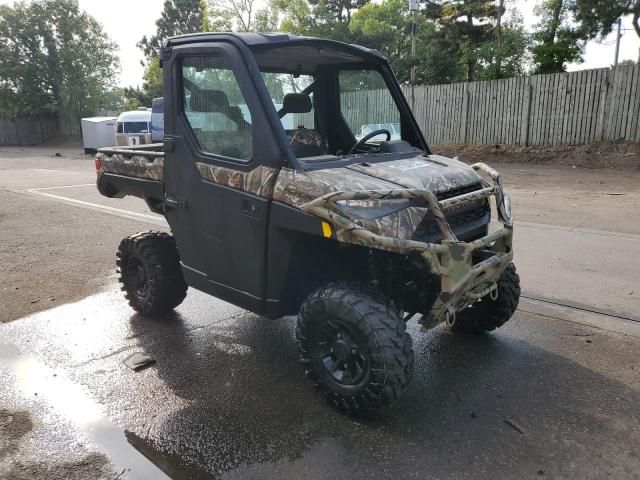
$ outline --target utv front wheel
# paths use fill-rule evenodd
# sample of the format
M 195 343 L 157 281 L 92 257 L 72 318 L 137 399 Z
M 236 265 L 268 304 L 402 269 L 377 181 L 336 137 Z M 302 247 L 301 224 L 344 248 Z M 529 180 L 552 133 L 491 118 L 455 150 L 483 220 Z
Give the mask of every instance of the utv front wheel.
M 413 374 L 414 357 L 411 338 L 405 328 L 405 324 L 396 309 L 372 291 L 356 284 L 332 283 L 320 288 L 310 295 L 302 306 L 298 319 L 296 335 L 301 361 L 305 367 L 307 375 L 331 404 L 352 414 L 369 414 L 396 401 L 409 383 Z
M 152 315 L 165 313 L 177 307 L 186 297 L 187 286 L 183 277 L 176 245 L 172 236 L 164 232 L 149 231 L 135 234 L 123 239 L 119 246 L 117 254 L 117 264 L 120 282 L 126 298 L 133 309 L 144 315 Z
M 486 331 L 491 331 L 500 327 L 510 319 L 518 306 L 520 294 L 520 281 L 514 264 L 510 264 L 502 273 L 497 283 L 497 291 L 498 295 L 495 300 L 491 299 L 489 295 L 479 300 L 466 309 L 457 313 L 457 317 L 452 329 L 455 332 L 479 333 Z

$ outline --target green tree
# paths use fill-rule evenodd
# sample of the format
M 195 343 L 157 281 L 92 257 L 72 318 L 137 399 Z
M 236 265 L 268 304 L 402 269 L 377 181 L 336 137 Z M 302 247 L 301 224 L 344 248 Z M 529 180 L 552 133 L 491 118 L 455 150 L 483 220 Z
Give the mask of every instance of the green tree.
M 29 3 L 19 2 L 12 6 L 0 5 L 0 115 L 11 117 L 54 113 L 72 120 L 92 114 L 98 109 L 113 86 L 113 80 L 117 75 L 119 67 L 115 46 L 95 19 L 79 9 L 77 0 L 40 0 Z
M 160 63 L 158 58 L 152 58 L 147 65 L 144 72 L 142 89 L 148 97 L 148 102 L 144 105 L 150 105 L 150 100 L 163 95 L 162 86 L 162 70 L 160 67 Z
M 332 19 L 339 24 L 349 25 L 351 21 L 352 13 L 357 10 L 365 6 L 370 0 L 309 0 L 310 4 L 319 8 L 320 12 L 324 13 L 325 17 Z
M 508 78 L 525 74 L 525 66 L 528 62 L 529 50 L 529 39 L 525 31 L 522 19 L 519 13 L 513 9 L 507 18 L 501 23 L 499 35 L 496 26 L 496 35 L 478 47 L 478 60 L 476 76 L 478 80 L 485 80 L 503 78 Z
M 494 31 L 497 20 L 504 12 L 502 8 L 491 0 L 453 0 L 443 1 L 427 1 L 422 13 L 428 18 L 437 22 L 440 29 L 449 31 L 448 35 L 459 38 L 460 44 L 461 62 L 466 70 L 466 80 L 471 81 L 476 80 L 476 76 L 481 48 L 485 43 L 494 40 Z
M 580 26 L 580 30 L 582 34 L 589 38 L 593 38 L 599 36 L 603 37 L 611 33 L 614 25 L 619 18 L 626 15 L 632 15 L 632 24 L 637 36 L 640 37 L 640 0 L 576 0 L 574 8 L 576 19 Z
M 278 14 L 273 1 L 261 7 L 262 2 L 256 0 L 214 0 L 209 2 L 209 8 L 211 23 L 216 31 L 262 32 L 277 31 L 279 19 Z
M 381 3 L 370 3 L 364 6 L 354 13 L 349 26 L 351 33 L 355 36 L 355 41 L 371 48 L 375 48 L 382 52 L 390 61 L 393 69 L 402 81 L 406 80 L 407 67 L 410 68 L 411 34 L 411 17 L 403 0 L 386 0 Z
M 107 92 L 100 106 L 100 111 L 107 112 L 111 115 L 124 111 L 134 110 L 143 105 L 143 103 L 138 100 L 132 92 L 126 91 L 130 89 L 115 87 Z
M 282 17 L 278 30 L 285 32 L 297 34 L 303 34 L 308 31 L 310 36 L 314 30 L 315 32 L 316 23 L 311 6 L 306 0 L 272 0 L 271 5 L 273 10 Z
M 385 0 L 381 3 L 369 3 L 354 13 L 349 28 L 354 42 L 379 50 L 389 59 L 391 66 L 400 82 L 409 82 L 412 63 L 411 56 L 411 30 L 412 20 L 404 0 Z M 457 59 L 459 48 L 457 40 L 448 36 L 449 31 L 439 31 L 433 21 L 428 20 L 424 15 L 418 15 L 417 20 L 416 83 L 423 84 L 446 83 L 459 80 L 461 72 Z
M 338 7 L 338 3 L 331 0 L 272 0 L 272 9 L 282 18 L 279 30 L 295 34 L 313 36 L 333 39 L 351 43 L 355 40 L 349 28 L 352 16 L 355 12 L 356 4 L 362 5 L 368 4 L 368 0 L 355 2 L 344 1 L 342 11 Z
M 150 106 L 152 99 L 162 95 L 162 70 L 159 64 L 159 51 L 166 39 L 173 36 L 209 30 L 214 27 L 215 21 L 211 17 L 207 0 L 165 0 L 163 10 L 160 17 L 156 22 L 156 33 L 150 37 L 145 36 L 136 44 L 143 52 L 146 60 L 141 63 L 145 66 L 142 87 L 129 87 L 124 89 L 127 107 Z
M 168 37 L 183 34 L 200 32 L 202 27 L 209 27 L 208 20 L 208 9 L 206 1 L 202 0 L 165 0 L 163 10 L 160 17 L 156 22 L 156 33 L 150 37 L 145 36 L 139 41 L 137 45 L 143 52 L 147 60 L 158 56 L 163 43 Z
M 540 19 L 533 36 L 534 45 L 532 49 L 534 68 L 534 73 L 556 73 L 565 71 L 567 64 L 582 61 L 582 54 L 585 43 L 584 38 L 578 31 L 572 13 L 574 6 L 573 0 L 543 0 L 536 8 L 536 12 Z
M 125 87 L 122 92 L 124 99 L 121 103 L 121 110 L 133 110 L 139 107 L 147 107 L 151 106 L 152 100 L 163 95 L 162 86 L 162 70 L 160 67 L 159 58 L 154 57 L 149 60 L 143 75 L 143 82 L 142 87 Z

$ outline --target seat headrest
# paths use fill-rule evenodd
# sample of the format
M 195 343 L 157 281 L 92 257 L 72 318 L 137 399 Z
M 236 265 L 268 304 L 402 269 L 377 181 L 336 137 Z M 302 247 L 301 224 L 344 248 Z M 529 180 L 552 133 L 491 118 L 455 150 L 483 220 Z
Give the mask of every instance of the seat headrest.
M 229 107 L 229 103 L 227 95 L 223 91 L 211 89 L 204 89 L 195 91 L 191 92 L 190 104 L 191 110 L 195 112 L 226 112 Z
M 308 95 L 301 93 L 289 93 L 284 96 L 282 110 L 287 113 L 307 113 L 311 111 L 312 107 L 311 99 Z

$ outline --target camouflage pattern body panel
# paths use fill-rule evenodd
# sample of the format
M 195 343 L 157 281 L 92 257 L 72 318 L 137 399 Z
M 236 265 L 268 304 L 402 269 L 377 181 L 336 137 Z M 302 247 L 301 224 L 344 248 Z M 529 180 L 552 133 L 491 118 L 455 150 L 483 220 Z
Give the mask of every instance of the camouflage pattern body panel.
M 457 160 L 436 155 L 422 156 L 423 155 L 407 159 L 368 164 L 354 164 L 347 167 L 348 169 L 386 180 L 400 187 L 413 189 L 428 190 L 436 194 L 475 183 L 480 182 L 481 178 L 471 167 Z
M 283 168 L 276 182 L 274 193 L 274 199 L 295 207 L 299 207 L 327 193 L 339 191 L 382 190 L 402 188 L 428 190 L 436 194 L 480 182 L 481 178 L 472 168 L 461 162 L 434 155 L 377 163 L 354 164 L 339 168 L 308 171 L 299 171 Z
M 116 153 L 110 155 L 102 153 L 98 153 L 97 158 L 100 159 L 100 173 L 104 172 L 144 179 L 162 181 L 164 177 L 164 156 L 161 154 L 156 156 L 148 155 L 124 155 Z
M 497 291 L 497 282 L 502 272 L 513 260 L 511 214 L 504 214 L 500 206 L 504 199 L 500 177 L 494 170 L 483 164 L 475 164 L 471 168 L 481 182 L 480 189 L 455 193 L 452 197 L 439 200 L 434 192 L 426 189 L 386 188 L 332 191 L 303 204 L 300 209 L 328 221 L 333 226 L 335 239 L 342 242 L 401 254 L 420 253 L 431 273 L 441 278 L 441 289 L 430 311 L 424 313 L 420 323 L 428 329 L 443 321 L 454 323 L 456 312 L 487 295 L 494 295 Z M 442 237 L 441 241 L 434 243 L 407 238 L 407 232 L 401 231 L 394 235 L 393 228 L 408 228 L 412 219 L 408 217 L 407 208 L 395 213 L 409 222 L 399 227 L 388 222 L 387 216 L 373 220 L 373 225 L 367 224 L 370 220 L 352 212 L 346 202 L 356 203 L 365 202 L 367 208 L 377 209 L 380 204 L 392 205 L 392 202 L 422 200 L 427 208 L 421 209 L 433 216 Z M 458 241 L 451 228 L 447 214 L 467 206 L 488 201 L 493 196 L 498 217 L 503 224 L 503 228 L 471 242 Z M 476 263 L 473 258 L 473 252 L 484 248 L 485 259 Z M 274 199 L 280 194 L 277 183 Z
M 259 196 L 266 198 L 271 198 L 278 170 L 277 169 L 260 165 L 249 171 L 242 171 L 199 162 L 196 165 L 199 175 L 206 180 L 218 184 L 223 185 Z
M 421 156 L 403 160 L 397 160 L 372 164 L 353 164 L 345 167 L 322 170 L 302 171 L 283 168 L 280 172 L 274 188 L 273 199 L 298 208 L 331 192 L 373 190 L 388 190 L 405 188 L 427 190 L 436 194 L 466 186 L 479 183 L 482 179 L 472 168 L 460 162 L 435 155 L 427 157 Z M 357 222 L 364 228 L 376 234 L 401 239 L 411 239 L 420 223 L 428 212 L 428 208 L 408 207 L 375 219 L 357 218 Z

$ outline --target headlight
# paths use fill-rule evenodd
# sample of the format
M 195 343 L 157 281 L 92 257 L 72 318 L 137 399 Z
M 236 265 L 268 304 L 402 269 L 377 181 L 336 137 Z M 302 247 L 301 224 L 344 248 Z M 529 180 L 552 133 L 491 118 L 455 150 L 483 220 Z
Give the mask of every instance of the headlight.
M 512 225 L 512 219 L 511 202 L 510 198 L 506 193 L 502 192 L 502 201 L 499 207 L 499 212 L 504 222 L 508 225 Z
M 386 216 L 410 206 L 411 201 L 406 199 L 394 199 L 392 200 L 343 200 L 336 202 L 340 209 L 349 214 L 368 219 L 373 219 Z

